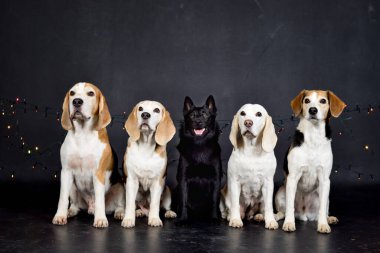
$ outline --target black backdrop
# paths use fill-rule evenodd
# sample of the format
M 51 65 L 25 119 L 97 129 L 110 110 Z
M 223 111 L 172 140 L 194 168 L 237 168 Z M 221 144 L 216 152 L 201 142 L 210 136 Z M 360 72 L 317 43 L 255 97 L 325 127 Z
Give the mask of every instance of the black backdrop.
M 14 116 L 0 116 L 1 135 L 0 146 L 0 181 L 18 183 L 55 182 L 54 175 L 60 171 L 58 142 L 63 140 L 64 132 L 54 115 L 60 108 L 66 91 L 76 82 L 85 81 L 98 85 L 106 96 L 112 114 L 128 113 L 139 100 L 147 99 L 161 101 L 168 108 L 177 124 L 181 118 L 184 97 L 189 94 L 197 104 L 202 104 L 210 93 L 216 98 L 219 120 L 230 120 L 243 103 L 261 103 L 275 119 L 291 117 L 289 102 L 302 89 L 331 89 L 352 107 L 360 104 L 361 112 L 344 113 L 342 117 L 332 121 L 334 160 L 333 183 L 364 184 L 375 184 L 380 181 L 379 164 L 380 80 L 380 1 L 372 0 L 319 1 L 303 0 L 276 1 L 272 0 L 168 1 L 126 0 L 102 1 L 33 1 L 5 0 L 0 3 L 0 97 L 8 99 L 25 98 L 28 105 L 39 105 L 39 113 L 18 109 Z M 285 121 L 276 150 L 278 163 L 276 182 L 283 180 L 282 161 L 296 122 Z M 108 129 L 112 143 L 121 158 L 126 146 L 127 136 L 122 124 L 115 121 Z M 232 147 L 228 140 L 229 127 L 227 125 L 220 138 L 225 166 Z M 20 146 L 20 135 L 32 149 L 36 144 L 40 150 L 29 155 Z M 177 137 L 168 145 L 170 160 L 175 160 L 178 156 L 174 146 L 179 142 Z M 176 170 L 176 160 L 169 165 L 169 181 L 173 183 Z M 45 117 L 43 112 L 48 105 L 51 116 Z M 368 116 L 367 108 L 374 105 L 374 112 Z M 51 151 L 39 154 L 42 149 Z

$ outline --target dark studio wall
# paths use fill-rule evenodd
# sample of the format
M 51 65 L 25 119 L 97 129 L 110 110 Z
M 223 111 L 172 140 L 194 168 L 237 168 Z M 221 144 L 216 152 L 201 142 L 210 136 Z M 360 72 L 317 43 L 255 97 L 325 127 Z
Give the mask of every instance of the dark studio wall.
M 380 145 L 380 107 L 380 0 L 317 1 L 307 0 L 168 1 L 126 0 L 104 1 L 34 1 L 6 0 L 0 2 L 0 97 L 8 99 L 25 98 L 28 105 L 38 105 L 39 113 L 33 112 L 29 106 L 25 114 L 21 103 L 13 116 L 0 116 L 1 135 L 0 146 L 0 182 L 29 183 L 51 182 L 60 168 L 58 142 L 62 141 L 65 133 L 54 115 L 61 107 L 65 93 L 74 84 L 80 81 L 91 82 L 99 86 L 105 95 L 112 114 L 128 113 L 138 101 L 146 99 L 161 101 L 168 109 L 177 123 L 181 120 L 184 97 L 189 94 L 197 104 L 202 104 L 210 93 L 216 98 L 219 122 L 223 126 L 244 103 L 261 103 L 275 119 L 290 118 L 292 112 L 289 103 L 302 89 L 331 89 L 352 108 L 360 104 L 361 112 L 344 113 L 341 118 L 332 120 L 334 161 L 333 183 L 364 184 L 380 183 L 379 161 Z M 276 148 L 278 166 L 275 180 L 278 184 L 283 180 L 282 165 L 284 154 L 297 123 L 286 120 Z M 126 146 L 127 134 L 122 130 L 123 124 L 116 121 L 108 130 L 112 143 L 121 158 Z M 228 136 L 230 129 L 227 125 L 220 138 L 225 166 L 231 151 Z M 41 156 L 34 149 L 29 156 L 20 146 L 21 135 L 31 148 L 38 145 L 41 150 L 50 150 Z M 179 157 L 174 147 L 178 142 L 177 135 L 168 146 L 170 161 Z M 173 184 L 177 164 L 174 160 L 169 167 L 169 182 Z M 374 106 L 374 113 L 367 115 L 368 106 Z M 49 117 L 45 117 L 44 110 L 48 106 Z M 36 161 L 41 163 L 32 169 Z

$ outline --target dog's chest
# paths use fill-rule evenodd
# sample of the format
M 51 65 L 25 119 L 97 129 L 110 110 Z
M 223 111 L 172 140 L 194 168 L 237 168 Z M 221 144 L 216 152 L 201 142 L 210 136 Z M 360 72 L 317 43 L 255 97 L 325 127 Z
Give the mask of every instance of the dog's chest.
M 101 142 L 98 138 L 80 138 L 76 139 L 70 138 L 66 138 L 65 142 L 62 147 L 61 152 L 61 156 L 65 161 L 68 168 L 72 170 L 74 174 L 86 174 L 93 171 L 97 169 L 101 157 L 105 148 L 106 144 Z
M 146 150 L 136 145 L 129 148 L 126 155 L 127 167 L 128 173 L 133 173 L 140 179 L 138 180 L 149 181 L 156 178 L 160 176 L 165 168 L 166 159 L 154 151 L 150 150 Z M 148 182 L 144 184 L 149 184 Z

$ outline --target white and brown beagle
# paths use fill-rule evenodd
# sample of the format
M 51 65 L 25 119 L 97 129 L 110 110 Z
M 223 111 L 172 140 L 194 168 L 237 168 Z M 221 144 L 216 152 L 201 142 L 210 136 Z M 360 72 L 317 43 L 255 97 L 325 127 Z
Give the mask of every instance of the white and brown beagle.
M 274 149 L 277 142 L 277 138 L 272 120 L 265 108 L 257 104 L 247 104 L 240 108 L 234 117 L 229 138 L 234 147 L 228 162 L 227 181 L 227 186 L 222 191 L 222 195 L 220 207 L 222 218 L 228 218 L 230 226 L 238 228 L 243 226 L 242 220 L 247 215 L 249 220 L 254 219 L 258 221 L 265 220 L 265 227 L 268 229 L 277 229 L 278 225 L 274 217 L 273 208 L 273 192 L 274 186 L 273 179 L 277 165 Z
M 148 216 L 148 224 L 151 226 L 162 226 L 162 222 L 159 216 L 160 203 L 166 211 L 165 218 L 173 218 L 177 216 L 171 209 L 171 194 L 169 188 L 165 186 L 167 163 L 166 145 L 173 137 L 176 131 L 175 127 L 169 113 L 161 103 L 153 101 L 142 101 L 136 105 L 130 114 L 125 124 L 125 128 L 129 135 L 128 144 L 124 158 L 124 172 L 127 177 L 126 182 L 126 205 L 125 216 L 122 222 L 123 227 L 130 228 L 135 226 L 135 217 Z M 136 211 L 136 203 L 140 209 Z
M 115 219 L 122 219 L 124 214 L 124 190 L 122 182 L 117 180 L 111 183 L 111 174 L 117 175 L 117 167 L 117 161 L 110 145 L 107 133 L 106 126 L 112 121 L 105 98 L 99 89 L 95 86 L 89 83 L 82 82 L 75 85 L 66 94 L 63 105 L 63 110 L 61 123 L 63 128 L 68 131 L 60 151 L 62 167 L 60 195 L 57 212 L 53 219 L 53 224 L 62 225 L 67 224 L 67 218 L 74 216 L 78 213 L 80 209 L 87 209 L 89 214 L 95 214 L 93 226 L 100 228 L 109 226 L 105 213 L 114 212 Z
M 295 116 L 299 117 L 300 121 L 295 134 L 293 142 L 288 151 L 284 166 L 285 173 L 287 174 L 285 185 L 280 188 L 276 195 L 275 200 L 276 208 L 278 212 L 276 215 L 277 220 L 284 218 L 285 213 L 285 220 L 283 226 L 283 230 L 288 232 L 295 231 L 295 218 L 305 221 L 309 221 L 318 220 L 318 226 L 317 231 L 321 233 L 331 233 L 330 225 L 338 222 L 337 218 L 329 215 L 329 207 L 330 175 L 333 163 L 333 155 L 331 145 L 331 130 L 329 124 L 331 116 L 338 117 L 347 105 L 331 91 L 311 90 L 302 90 L 291 102 L 291 106 Z

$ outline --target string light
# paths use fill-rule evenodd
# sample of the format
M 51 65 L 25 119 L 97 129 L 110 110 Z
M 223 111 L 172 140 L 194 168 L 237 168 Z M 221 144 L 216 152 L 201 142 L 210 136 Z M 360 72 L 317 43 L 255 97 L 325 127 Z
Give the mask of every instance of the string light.
M 26 100 L 16 96 L 15 100 L 0 99 L 0 105 L 1 115 L 6 116 L 15 116 L 19 110 L 23 110 L 25 114 L 27 111 L 44 113 L 44 117 L 55 116 L 56 120 L 60 122 L 60 117 L 61 111 L 55 107 L 49 107 L 28 104 Z M 24 138 L 20 136 L 19 127 L 12 123 L 6 125 L 6 130 L 14 129 L 14 132 L 4 136 L 9 139 L 12 137 L 19 138 L 19 140 L 22 144 L 21 148 L 25 155 L 33 155 L 33 157 L 39 157 L 45 154 L 51 155 L 56 150 L 50 149 L 46 149 L 40 152 L 40 149 L 38 145 L 27 145 Z M 372 104 L 368 106 L 368 105 L 361 105 L 349 106 L 344 109 L 344 113 L 356 112 L 360 112 L 362 111 L 367 112 L 368 115 L 376 112 L 377 108 L 380 108 L 380 104 Z M 273 122 L 276 126 L 277 132 L 278 134 L 284 132 L 286 125 L 290 122 L 298 122 L 298 118 L 293 115 L 291 117 L 287 116 L 280 118 L 273 118 Z M 120 114 L 112 115 L 112 123 L 119 123 L 124 125 L 126 116 L 127 112 L 125 111 Z M 356 172 L 360 181 L 362 177 L 368 177 L 372 180 L 376 179 L 374 174 L 365 174 Z M 36 161 L 32 167 L 34 169 L 38 167 L 48 170 L 49 167 L 43 164 L 39 161 Z M 355 171 L 351 171 L 351 164 L 347 167 L 343 166 L 334 170 L 335 174 L 337 174 L 344 169 L 355 173 Z M 371 153 L 374 154 L 374 147 L 370 148 L 368 144 L 366 144 L 362 147 L 367 151 L 371 150 Z M 226 126 L 230 125 L 230 120 L 218 120 L 220 124 L 222 121 Z M 12 170 L 11 177 L 13 180 L 16 174 Z M 54 179 L 58 178 L 57 171 L 53 175 Z M 348 116 L 342 120 L 350 120 L 353 118 Z M 341 136 L 343 135 L 343 131 L 339 131 L 337 135 Z M 5 168 L 0 165 L 0 170 Z M 289 136 L 289 140 L 293 137 Z M 122 129 L 125 130 L 123 125 Z M 12 143 L 11 145 L 17 146 Z M 44 108 L 41 110 L 38 108 Z

